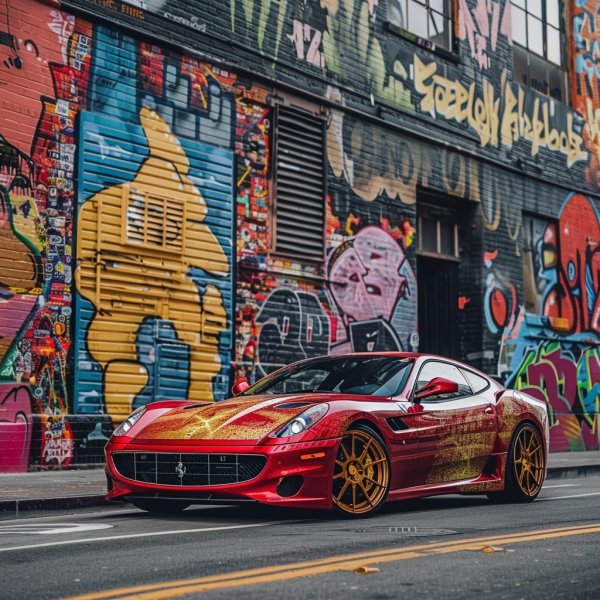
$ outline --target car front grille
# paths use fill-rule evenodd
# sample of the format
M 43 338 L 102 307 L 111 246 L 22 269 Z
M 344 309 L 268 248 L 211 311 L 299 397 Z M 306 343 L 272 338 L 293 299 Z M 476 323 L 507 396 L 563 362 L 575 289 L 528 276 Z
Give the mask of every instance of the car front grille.
M 111 457 L 118 473 L 125 478 L 145 483 L 176 486 L 212 486 L 244 482 L 255 478 L 260 474 L 266 463 L 266 457 L 262 455 L 226 454 L 122 452 L 114 452 Z

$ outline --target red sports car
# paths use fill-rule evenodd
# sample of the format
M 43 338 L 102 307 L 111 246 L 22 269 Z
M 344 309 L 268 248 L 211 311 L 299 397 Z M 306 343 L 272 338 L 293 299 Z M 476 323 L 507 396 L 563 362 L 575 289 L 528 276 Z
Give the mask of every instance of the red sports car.
M 125 500 L 146 511 L 179 511 L 191 504 L 252 501 L 270 505 L 335 510 L 350 517 L 374 514 L 384 502 L 447 493 L 481 493 L 502 501 L 527 502 L 536 498 L 544 482 L 549 435 L 547 405 L 523 393 L 507 389 L 476 369 L 449 359 L 431 355 L 400 353 L 370 353 L 312 358 L 278 369 L 253 385 L 237 381 L 232 399 L 217 403 L 169 401 L 156 402 L 137 409 L 115 431 L 106 448 L 109 500 Z

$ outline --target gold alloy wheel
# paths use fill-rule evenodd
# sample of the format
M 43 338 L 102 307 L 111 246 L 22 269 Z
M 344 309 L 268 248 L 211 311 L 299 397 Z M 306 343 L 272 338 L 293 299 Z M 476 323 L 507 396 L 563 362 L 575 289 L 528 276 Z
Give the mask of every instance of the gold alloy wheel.
M 542 441 L 539 432 L 530 425 L 525 425 L 518 433 L 513 448 L 513 459 L 516 483 L 524 496 L 529 497 L 535 497 L 539 492 L 543 483 L 545 471 L 545 456 Z
M 378 438 L 366 428 L 348 430 L 343 437 L 336 458 L 333 477 L 333 502 L 343 512 L 356 515 L 369 513 L 377 508 L 385 498 L 389 486 L 390 476 L 389 462 L 382 444 Z

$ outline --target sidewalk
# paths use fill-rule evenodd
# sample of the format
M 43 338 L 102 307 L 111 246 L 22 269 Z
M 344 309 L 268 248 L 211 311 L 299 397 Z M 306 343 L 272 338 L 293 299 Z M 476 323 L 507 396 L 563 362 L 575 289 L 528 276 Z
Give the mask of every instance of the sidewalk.
M 93 506 L 98 506 L 106 504 L 104 497 L 106 486 L 104 471 L 100 469 L 89 469 L 87 470 L 76 470 L 33 472 L 14 474 L 0 474 L 0 518 L 18 517 L 20 513 L 36 510 L 70 509 Z M 593 475 L 600 475 L 600 451 L 582 452 L 550 453 L 548 464 L 548 479 Z

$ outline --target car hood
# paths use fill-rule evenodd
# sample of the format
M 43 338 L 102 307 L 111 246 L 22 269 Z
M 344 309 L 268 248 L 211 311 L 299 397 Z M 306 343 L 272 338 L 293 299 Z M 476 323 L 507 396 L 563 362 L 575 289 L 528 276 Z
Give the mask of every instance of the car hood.
M 162 414 L 140 430 L 135 437 L 136 441 L 146 440 L 150 441 L 169 440 L 233 440 L 258 441 L 302 412 L 312 405 L 330 400 L 326 395 L 295 395 L 276 396 L 252 396 L 236 398 L 224 401 L 178 407 Z

